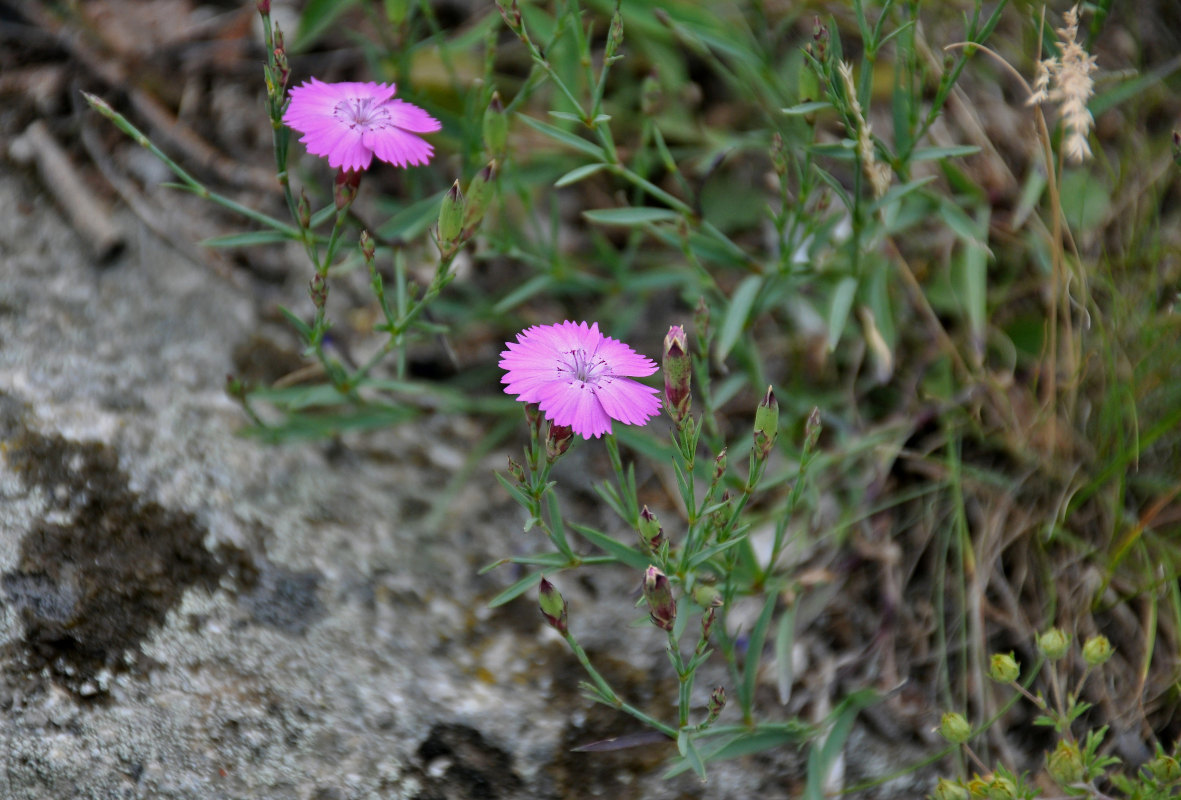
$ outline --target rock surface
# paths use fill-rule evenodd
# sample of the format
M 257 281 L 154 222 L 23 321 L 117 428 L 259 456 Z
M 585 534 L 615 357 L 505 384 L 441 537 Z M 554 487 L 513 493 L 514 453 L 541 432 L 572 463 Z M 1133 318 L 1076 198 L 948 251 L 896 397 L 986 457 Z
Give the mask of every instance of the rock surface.
M 491 475 L 505 463 L 503 448 L 476 459 L 469 479 L 448 496 L 439 494 L 484 437 L 479 420 L 443 417 L 343 442 L 270 446 L 238 435 L 243 415 L 221 390 L 236 347 L 258 335 L 259 314 L 249 293 L 178 254 L 125 216 L 130 245 L 114 263 L 99 267 L 28 175 L 0 175 L 0 281 L 0 709 L 0 798 L 271 798 L 774 797 L 798 792 L 799 754 L 779 753 L 720 766 L 705 786 L 691 776 L 659 780 L 670 745 L 594 754 L 571 753 L 572 746 L 636 730 L 626 717 L 589 703 L 577 692 L 582 670 L 542 623 L 531 598 L 490 612 L 486 601 L 514 578 L 506 569 L 478 577 L 481 565 L 530 546 L 518 513 Z M 611 590 L 571 577 L 564 588 L 575 609 L 595 608 L 571 623 L 611 679 L 634 700 L 667 717 L 675 690 L 656 634 L 626 627 L 635 614 L 624 577 Z

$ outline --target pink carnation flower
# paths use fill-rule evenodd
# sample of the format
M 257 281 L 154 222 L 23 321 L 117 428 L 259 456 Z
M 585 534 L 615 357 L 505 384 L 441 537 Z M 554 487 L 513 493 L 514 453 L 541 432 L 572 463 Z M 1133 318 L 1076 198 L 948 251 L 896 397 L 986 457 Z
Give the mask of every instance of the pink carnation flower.
M 501 380 L 507 385 L 505 391 L 525 403 L 537 403 L 547 418 L 556 425 L 569 426 L 585 439 L 612 432 L 612 419 L 628 424 L 643 425 L 660 410 L 658 391 L 628 378 L 653 374 L 658 367 L 655 362 L 635 352 L 630 346 L 600 333 L 598 325 L 566 321 L 560 324 L 530 327 L 517 335 L 517 341 L 507 343 L 498 365 L 507 371 Z
M 282 122 L 304 135 L 300 140 L 311 154 L 327 157 L 331 167 L 356 171 L 368 168 L 375 154 L 382 161 L 402 167 L 427 164 L 433 153 L 432 146 L 415 134 L 440 131 L 440 123 L 419 107 L 394 98 L 395 84 L 347 82 L 328 84 L 313 78 L 304 84 L 290 89 L 290 101 Z

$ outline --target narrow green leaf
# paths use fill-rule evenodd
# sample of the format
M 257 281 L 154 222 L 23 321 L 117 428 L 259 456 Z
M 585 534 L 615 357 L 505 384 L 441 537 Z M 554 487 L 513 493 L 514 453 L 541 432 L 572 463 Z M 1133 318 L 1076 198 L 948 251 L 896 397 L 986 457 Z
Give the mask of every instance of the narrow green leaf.
M 200 243 L 204 246 L 213 248 L 234 247 L 244 247 L 285 242 L 298 238 L 279 231 L 254 231 L 218 236 L 206 239 Z
M 627 207 L 611 209 L 596 209 L 584 211 L 583 216 L 590 221 L 607 225 L 636 226 L 653 223 L 675 221 L 681 216 L 670 209 L 655 207 Z
M 650 562 L 649 557 L 632 548 L 593 528 L 576 523 L 571 523 L 571 527 L 592 543 L 620 562 L 636 569 L 646 569 Z
M 910 159 L 912 163 L 916 162 L 938 160 L 945 158 L 963 157 L 979 153 L 982 148 L 972 145 L 960 145 L 956 146 L 921 148 L 914 150 Z
M 790 698 L 794 675 L 792 659 L 792 652 L 794 644 L 796 605 L 792 605 L 783 612 L 778 621 L 775 640 L 776 680 L 779 698 L 782 705 L 786 705 Z
M 574 169 L 563 175 L 555 181 L 554 186 L 559 188 L 571 185 L 580 181 L 606 168 L 607 165 L 603 163 L 595 163 L 582 166 Z
M 338 17 L 355 4 L 357 0 L 308 0 L 300 17 L 293 43 L 290 48 L 294 51 L 299 51 L 308 47 L 323 33 L 331 27 Z
M 487 605 L 491 608 L 495 608 L 511 601 L 539 583 L 543 576 L 541 572 L 535 572 L 524 577 L 517 581 L 494 597 Z
M 832 108 L 832 104 L 826 101 L 812 101 L 798 104 L 787 108 L 780 109 L 782 113 L 788 116 L 800 116 L 815 112 L 824 109 Z
M 762 650 L 770 623 L 778 598 L 778 592 L 769 592 L 762 611 L 749 635 L 747 652 L 743 672 L 743 680 L 740 689 L 740 698 L 744 711 L 750 709 L 753 703 L 756 680 L 762 658 Z
M 715 358 L 720 362 L 724 360 L 737 342 L 745 327 L 754 302 L 763 286 L 763 278 L 755 274 L 744 279 L 736 289 L 727 310 L 715 343 Z
M 311 335 L 311 327 L 292 312 L 285 307 L 280 306 L 279 310 L 292 326 L 297 330 L 301 337 L 301 341 L 305 344 L 310 341 Z
M 827 334 L 827 347 L 830 352 L 834 351 L 841 337 L 851 311 L 858 284 L 856 279 L 850 276 L 842 279 L 834 291 L 829 311 Z
M 854 693 L 845 698 L 832 713 L 830 717 L 834 722 L 823 744 L 819 747 L 815 746 L 809 752 L 804 800 L 829 800 L 824 790 L 828 775 L 837 756 L 843 749 L 857 715 L 863 709 L 879 701 L 880 695 L 872 689 L 865 689 Z
M 607 161 L 605 151 L 599 146 L 583 138 L 552 125 L 520 113 L 519 117 L 524 123 L 550 138 L 567 146 L 590 155 L 600 161 Z

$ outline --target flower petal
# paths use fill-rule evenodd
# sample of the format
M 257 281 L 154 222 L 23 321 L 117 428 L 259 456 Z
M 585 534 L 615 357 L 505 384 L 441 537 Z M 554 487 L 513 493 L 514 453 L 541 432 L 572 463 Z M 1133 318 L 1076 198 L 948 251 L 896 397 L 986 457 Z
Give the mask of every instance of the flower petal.
M 389 112 L 391 122 L 399 128 L 408 131 L 419 133 L 435 132 L 441 129 L 441 123 L 423 109 L 413 104 L 400 100 L 394 99 L 385 103 L 383 108 Z
M 641 425 L 646 424 L 650 418 L 658 415 L 661 403 L 658 396 L 658 390 L 626 378 L 608 378 L 600 381 L 594 392 L 603 409 L 609 416 L 626 424 Z

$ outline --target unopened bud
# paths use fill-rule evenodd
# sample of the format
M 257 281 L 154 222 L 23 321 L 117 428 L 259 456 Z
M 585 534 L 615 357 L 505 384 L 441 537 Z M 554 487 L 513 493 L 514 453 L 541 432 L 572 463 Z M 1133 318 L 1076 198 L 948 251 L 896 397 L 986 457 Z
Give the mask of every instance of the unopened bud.
M 297 215 L 298 221 L 302 229 L 306 230 L 311 227 L 311 218 L 310 203 L 304 189 L 301 189 L 299 200 L 297 202 Z
M 998 653 L 992 654 L 990 661 L 989 677 L 993 680 L 1002 683 L 1011 683 L 1019 677 L 1020 667 L 1012 652 L 1006 654 Z
M 507 144 L 508 122 L 499 94 L 494 91 L 483 118 L 483 131 L 484 143 L 487 150 L 495 159 L 503 159 Z
M 265 15 L 269 15 L 271 8 L 271 0 L 257 0 L 256 7 L 260 14 Z
M 496 162 L 494 159 L 478 171 L 469 184 L 464 204 L 465 208 L 462 226 L 464 239 L 471 236 L 482 219 L 489 205 L 493 195 L 495 186 L 494 182 L 496 174 Z
M 566 425 L 558 425 L 551 422 L 549 428 L 546 440 L 546 453 L 548 462 L 552 464 L 568 450 L 574 437 L 572 426 Z
M 1082 755 L 1076 743 L 1061 739 L 1058 743 L 1054 751 L 1047 756 L 1046 763 L 1046 770 L 1050 775 L 1061 787 L 1065 789 L 1085 780 L 1086 770 Z
M 983 777 L 977 776 L 968 785 L 970 797 L 976 800 L 1014 800 L 1017 796 L 1016 788 L 1012 780 L 1002 775 L 990 774 Z
M 807 452 L 813 451 L 817 444 L 823 428 L 818 407 L 814 407 L 807 419 L 805 425 L 804 437 L 805 441 L 804 448 Z
M 679 425 L 688 417 L 691 406 L 691 391 L 692 363 L 688 351 L 687 337 L 682 326 L 673 324 L 664 338 L 664 350 L 662 370 L 664 377 L 666 406 L 671 417 Z
M 822 64 L 826 62 L 829 37 L 829 31 L 826 25 L 823 24 L 819 16 L 815 16 L 814 19 L 812 42 L 814 46 L 814 52 L 817 59 Z
M 769 386 L 755 413 L 754 428 L 754 442 L 757 455 L 762 459 L 767 458 L 773 447 L 778 431 L 779 413 L 778 404 L 771 386 Z
M 438 235 L 440 248 L 445 252 L 453 249 L 458 242 L 463 228 L 464 212 L 464 199 L 457 179 L 445 195 L 441 204 L 438 222 Z
M 1181 766 L 1176 758 L 1163 753 L 1159 753 L 1145 765 L 1150 774 L 1159 782 L 1165 784 L 1174 784 L 1181 780 Z
M 316 273 L 313 276 L 309 284 L 309 295 L 315 308 L 321 309 L 325 306 L 328 294 L 328 288 L 327 283 L 323 275 Z
M 699 342 L 704 342 L 708 341 L 710 333 L 710 312 L 704 298 L 700 296 L 694 312 L 694 324 L 695 334 Z
M 640 107 L 642 114 L 646 117 L 650 117 L 659 113 L 663 105 L 663 92 L 657 74 L 653 71 L 647 75 L 641 83 L 640 92 Z
M 723 686 L 718 686 L 712 690 L 707 703 L 708 718 L 706 722 L 707 725 L 713 723 L 718 717 L 726 705 L 726 694 Z
M 362 230 L 359 240 L 359 244 L 362 255 L 366 262 L 372 262 L 375 257 L 375 243 L 372 237 L 367 230 Z
M 1100 635 L 1089 637 L 1085 642 L 1083 648 L 1083 656 L 1086 663 L 1091 667 L 1099 666 L 1109 660 L 1113 652 L 1112 646 L 1106 636 Z
M 623 20 L 618 7 L 612 18 L 606 41 L 604 57 L 607 59 L 613 59 L 623 42 L 624 35 Z
M 691 592 L 694 602 L 703 609 L 715 608 L 723 605 L 723 597 L 720 591 L 712 585 L 701 583 L 697 583 Z
M 721 480 L 724 475 L 727 468 L 728 461 L 727 456 L 727 448 L 723 448 L 718 454 L 715 459 L 714 472 L 713 479 L 715 483 Z
M 717 607 L 708 607 L 702 616 L 701 621 L 701 643 L 698 649 L 701 653 L 704 651 L 707 645 L 713 625 L 717 617 Z
M 653 553 L 657 552 L 665 540 L 658 518 L 645 505 L 640 512 L 638 526 L 639 537 L 648 550 Z
M 348 208 L 355 199 L 362 176 L 362 171 L 346 170 L 341 169 L 337 172 L 334 182 L 334 202 L 337 210 L 342 211 Z
M 933 800 L 969 800 L 970 794 L 967 788 L 958 782 L 950 781 L 944 778 L 940 778 L 937 783 L 936 787 L 931 796 Z
M 530 427 L 540 433 L 540 427 L 544 417 L 537 403 L 526 403 L 524 406 L 524 412 L 528 423 Z
M 547 580 L 543 578 L 539 586 L 539 604 L 543 617 L 549 625 L 563 635 L 567 633 L 567 614 L 568 610 L 567 603 L 555 587 Z
M 524 471 L 521 465 L 510 456 L 508 459 L 508 473 L 516 480 L 518 484 L 524 485 L 526 482 Z
M 1038 637 L 1038 647 L 1048 659 L 1052 661 L 1060 659 L 1067 653 L 1070 643 L 1070 635 L 1055 626 Z
M 649 608 L 651 621 L 658 627 L 667 631 L 672 631 L 676 616 L 676 604 L 672 594 L 671 586 L 666 575 L 655 566 L 649 566 L 645 574 L 643 588 L 643 593 Z
M 972 732 L 971 727 L 964 716 L 956 712 L 947 712 L 942 715 L 939 731 L 942 736 L 953 744 L 963 744 L 971 738 Z

